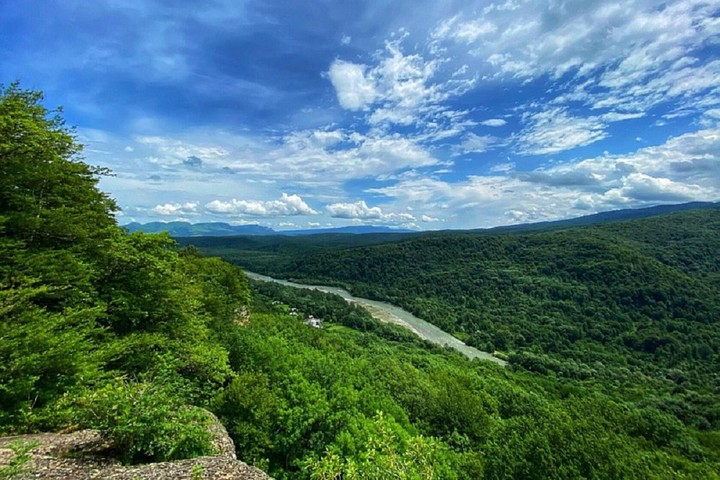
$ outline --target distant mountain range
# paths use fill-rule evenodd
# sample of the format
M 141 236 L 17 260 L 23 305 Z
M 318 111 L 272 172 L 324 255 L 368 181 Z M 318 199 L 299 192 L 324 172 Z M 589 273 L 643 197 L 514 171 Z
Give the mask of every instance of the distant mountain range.
M 412 232 L 412 230 L 394 228 L 383 226 L 364 225 L 330 228 L 291 230 L 276 231 L 271 228 L 259 225 L 232 225 L 220 222 L 197 223 L 177 222 L 160 222 L 140 223 L 134 222 L 123 226 L 131 232 L 141 231 L 147 233 L 154 233 L 167 232 L 174 237 L 230 236 L 256 236 L 279 235 L 293 236 L 334 233 L 345 234 L 388 233 L 403 233 Z
M 276 231 L 269 227 L 258 225 L 232 225 L 220 222 L 194 223 L 176 221 L 170 222 L 131 223 L 123 226 L 131 232 L 140 231 L 151 233 L 167 232 L 174 237 L 211 237 L 234 236 L 267 236 L 272 235 L 295 236 L 322 234 L 358 234 L 381 233 L 411 233 L 416 231 L 382 226 L 363 225 L 343 227 Z M 489 229 L 479 229 L 471 231 L 485 231 L 492 232 L 559 228 L 649 217 L 678 211 L 717 207 L 720 203 L 706 202 L 691 202 L 682 204 L 664 205 L 635 209 L 625 209 L 599 213 L 565 220 L 552 221 L 496 227 Z
M 533 223 L 494 227 L 486 230 L 494 232 L 520 230 L 549 229 L 558 227 L 562 228 L 567 227 L 596 224 L 617 221 L 637 219 L 657 216 L 680 211 L 720 207 L 720 202 L 690 202 L 688 203 L 656 206 L 633 209 L 625 209 L 603 212 L 564 220 L 537 222 Z

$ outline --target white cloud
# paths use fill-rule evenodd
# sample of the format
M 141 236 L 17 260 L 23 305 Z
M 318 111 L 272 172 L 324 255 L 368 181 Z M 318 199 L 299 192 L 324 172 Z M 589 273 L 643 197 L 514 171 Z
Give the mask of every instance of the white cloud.
M 354 203 L 338 203 L 327 205 L 326 208 L 333 218 L 342 218 L 351 219 L 355 218 L 364 219 L 381 219 L 383 216 L 382 210 L 378 207 L 368 207 L 365 201 L 360 200 Z
M 523 154 L 551 154 L 591 144 L 606 137 L 605 124 L 596 117 L 576 117 L 569 115 L 565 109 L 559 108 L 553 108 L 536 113 L 527 114 L 523 117 L 529 125 L 520 132 L 517 138 L 519 152 Z
M 498 139 L 492 136 L 480 136 L 469 132 L 464 138 L 460 146 L 462 149 L 463 153 L 481 153 L 487 151 Z
M 327 75 L 335 88 L 338 100 L 342 107 L 349 110 L 360 110 L 367 107 L 375 101 L 379 95 L 376 89 L 374 81 L 371 77 L 366 76 L 367 66 L 339 60 L 335 60 L 331 65 Z
M 385 43 L 385 49 L 375 53 L 375 63 L 371 66 L 339 60 L 335 60 L 330 66 L 328 76 L 335 89 L 340 106 L 348 110 L 368 112 L 365 119 L 372 127 L 388 130 L 392 125 L 414 126 L 422 133 L 438 138 L 448 131 L 445 137 L 457 135 L 467 126 L 464 122 L 467 112 L 454 111 L 445 104 L 446 99 L 464 94 L 476 84 L 476 78 L 459 73 L 449 78 L 436 78 L 436 74 L 444 63 L 445 59 L 432 57 L 428 59 L 419 53 L 405 54 L 401 46 L 406 37 L 403 33 L 399 38 Z
M 649 1 L 623 0 L 610 3 L 605 2 L 564 4 L 536 0 L 516 3 L 513 9 L 486 9 L 471 19 L 455 17 L 440 23 L 433 35 L 436 41 L 457 41 L 472 43 L 488 57 L 502 58 L 501 69 L 509 63 L 515 67 L 504 69 L 525 76 L 535 76 L 550 72 L 557 77 L 571 69 L 584 73 L 604 65 L 615 65 L 618 59 L 625 60 L 609 71 L 619 70 L 627 74 L 649 67 L 650 59 L 662 54 L 671 59 L 682 54 L 675 47 L 693 48 L 715 34 L 713 27 L 707 21 L 718 8 L 710 2 L 690 0 L 665 4 Z M 493 32 L 495 27 L 500 34 L 496 35 L 483 35 Z M 463 32 L 479 32 L 475 36 Z M 519 18 L 528 20 L 519 23 Z
M 272 161 L 275 165 L 270 174 L 289 178 L 320 179 L 327 181 L 336 181 L 388 175 L 405 169 L 432 166 L 440 163 L 428 151 L 413 141 L 398 135 L 384 136 L 343 135 L 342 140 L 352 144 L 331 150 L 312 140 L 312 134 L 306 133 L 295 134 L 292 142 L 288 142 L 284 147 L 265 155 L 266 159 Z
M 408 224 L 417 220 L 411 213 L 384 213 L 380 207 L 368 207 L 365 201 L 361 200 L 353 203 L 336 203 L 327 205 L 326 210 L 330 213 L 331 217 L 336 218 L 359 220 L 372 220 L 378 223 L 391 223 L 395 224 L 400 223 Z
M 500 127 L 506 125 L 507 123 L 504 119 L 494 118 L 492 119 L 488 119 L 484 121 L 479 122 L 480 124 L 481 125 L 493 127 Z
M 197 213 L 198 203 L 194 202 L 189 202 L 185 203 L 169 203 L 157 205 L 150 210 L 153 212 L 162 215 L 188 215 Z
M 621 0 L 613 2 L 545 2 L 541 0 L 530 0 L 521 2 L 505 2 L 513 8 L 499 8 L 497 3 L 477 12 L 460 14 L 440 22 L 431 35 L 432 50 L 457 57 L 458 63 L 468 64 L 486 79 L 512 79 L 527 81 L 547 75 L 562 82 L 558 86 L 564 100 L 582 101 L 586 106 L 617 109 L 629 113 L 647 112 L 650 108 L 663 102 L 676 101 L 692 104 L 695 96 L 717 92 L 720 82 L 718 60 L 701 61 L 708 56 L 701 51 L 717 41 L 720 6 L 717 2 L 701 0 L 681 0 L 670 2 L 659 2 L 648 0 Z M 573 87 L 578 89 L 573 93 L 563 90 Z
M 135 142 L 140 145 L 152 149 L 153 153 L 151 157 L 153 163 L 168 165 L 179 165 L 186 164 L 190 158 L 196 164 L 205 161 L 216 162 L 229 155 L 229 151 L 224 146 L 214 145 L 197 145 L 168 137 L 139 135 L 134 137 Z M 129 152 L 134 150 L 125 150 Z
M 508 162 L 504 163 L 501 163 L 493 165 L 489 170 L 492 173 L 504 173 L 509 172 L 516 168 L 516 164 L 513 162 Z
M 553 2 L 508 0 L 488 5 L 470 4 L 454 17 L 423 15 L 440 20 L 428 38 L 421 37 L 431 24 L 413 25 L 413 37 L 402 32 L 388 40 L 381 51 L 362 53 L 366 38 L 352 38 L 352 49 L 336 45 L 351 43 L 348 34 L 329 39 L 348 57 L 330 62 L 325 75 L 345 112 L 317 107 L 301 114 L 312 119 L 313 128 L 291 131 L 299 112 L 288 112 L 288 120 L 242 134 L 213 129 L 176 132 L 173 136 L 142 135 L 117 144 L 112 160 L 120 175 L 102 181 L 129 199 L 138 194 L 156 215 L 191 215 L 187 200 L 196 200 L 202 213 L 255 216 L 318 215 L 323 222 L 336 211 L 356 216 L 336 217 L 383 222 L 412 222 L 409 206 L 419 218 L 441 218 L 449 224 L 477 225 L 499 212 L 505 216 L 496 222 L 554 218 L 617 206 L 638 206 L 675 199 L 718 199 L 720 173 L 717 134 L 720 105 L 720 63 L 710 49 L 718 44 L 720 3 L 702 0 L 590 2 Z M 611 123 L 643 118 L 670 126 L 705 128 L 626 155 L 609 155 L 527 171 L 521 156 L 516 165 L 507 154 L 551 155 L 599 142 L 609 135 Z M 387 186 L 369 190 L 396 199 L 398 203 L 347 202 L 349 184 L 354 191 L 369 177 Z M 182 59 L 161 48 L 153 70 L 179 68 L 179 76 L 187 75 Z M 137 132 L 162 132 L 167 127 L 160 117 L 149 116 Z M 452 164 L 458 152 L 481 154 L 491 149 L 494 155 L 474 155 L 482 161 Z M 641 133 L 648 143 L 671 130 Z M 106 136 L 87 133 L 91 143 L 111 142 Z M 519 121 L 522 128 L 507 138 L 499 138 Z M 106 155 L 112 148 L 94 149 L 91 155 Z M 459 98 L 476 86 L 482 87 L 466 99 Z M 487 170 L 491 175 L 458 177 Z M 240 83 L 229 78 L 211 85 Z M 536 104 L 521 104 L 535 94 Z M 250 96 L 241 88 L 230 94 Z M 189 173 L 189 161 L 200 167 Z M 507 97 L 496 103 L 494 95 Z
M 720 201 L 720 129 L 716 127 L 671 138 L 663 145 L 646 147 L 625 155 L 606 155 L 524 172 L 516 172 L 506 175 L 471 176 L 460 182 L 449 182 L 427 177 L 407 178 L 387 187 L 368 189 L 368 193 L 379 194 L 392 198 L 396 207 L 408 206 L 426 211 L 425 215 L 446 218 L 456 226 L 476 227 L 522 222 L 560 219 L 587 214 L 591 212 L 690 201 Z
M 626 120 L 633 119 L 641 118 L 645 116 L 645 114 L 640 112 L 632 113 L 608 112 L 600 116 L 601 120 L 607 122 L 614 122 Z
M 264 201 L 256 200 L 240 200 L 234 199 L 227 201 L 216 200 L 206 203 L 205 208 L 212 213 L 234 215 L 267 216 L 317 215 L 317 212 L 304 202 L 300 196 L 294 194 L 290 195 L 283 193 L 281 198 L 277 200 Z
M 683 202 L 701 198 L 708 198 L 713 192 L 709 189 L 697 185 L 678 182 L 662 177 L 655 177 L 642 173 L 634 172 L 621 179 L 622 186 L 615 189 L 608 190 L 603 196 L 606 201 L 623 205 L 634 201 L 663 202 Z

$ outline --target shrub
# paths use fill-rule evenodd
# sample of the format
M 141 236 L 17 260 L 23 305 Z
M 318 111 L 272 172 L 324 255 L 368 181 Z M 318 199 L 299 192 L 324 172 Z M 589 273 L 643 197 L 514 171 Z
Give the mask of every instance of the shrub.
M 181 397 L 168 386 L 145 382 L 130 382 L 123 379 L 117 379 L 97 389 L 87 391 L 74 401 L 77 420 L 80 426 L 98 429 L 112 444 L 112 449 L 123 463 L 138 463 L 181 459 L 212 454 L 211 435 L 208 426 L 211 418 L 201 409 L 185 405 Z

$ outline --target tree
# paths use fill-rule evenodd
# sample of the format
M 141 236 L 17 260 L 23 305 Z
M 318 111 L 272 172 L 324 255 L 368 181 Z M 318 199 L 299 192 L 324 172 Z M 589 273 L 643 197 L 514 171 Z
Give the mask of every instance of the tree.
M 21 89 L 16 82 L 7 87 L 0 86 L 0 234 L 23 241 L 29 247 L 61 247 L 93 239 L 116 225 L 112 213 L 118 209 L 115 202 L 96 188 L 98 176 L 109 173 L 106 169 L 91 167 L 81 161 L 80 153 L 82 146 L 76 141 L 73 130 L 65 126 L 60 109 L 49 111 L 42 104 L 43 96 L 41 92 Z
M 30 424 L 52 422 L 53 412 L 48 408 L 46 420 L 38 413 L 79 379 L 96 375 L 97 367 L 90 338 L 98 333 L 96 322 L 104 310 L 91 300 L 95 270 L 87 255 L 81 253 L 95 248 L 95 240 L 118 228 L 111 213 L 116 209 L 114 202 L 96 189 L 97 175 L 102 172 L 79 161 L 78 155 L 81 148 L 57 111 L 50 112 L 41 103 L 42 93 L 22 89 L 15 83 L 6 88 L 0 86 L 0 340 L 0 428 L 19 429 L 35 428 Z

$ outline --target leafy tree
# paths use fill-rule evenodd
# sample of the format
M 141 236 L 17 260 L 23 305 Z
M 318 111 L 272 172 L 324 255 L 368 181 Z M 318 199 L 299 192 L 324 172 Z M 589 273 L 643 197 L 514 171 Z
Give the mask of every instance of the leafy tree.
M 411 437 L 393 420 L 378 412 L 371 422 L 365 421 L 353 434 L 361 438 L 365 445 L 361 451 L 349 457 L 330 450 L 320 460 L 308 460 L 306 464 L 311 473 L 311 478 L 315 480 L 380 480 L 392 478 L 406 480 L 433 480 L 458 478 L 448 457 L 446 448 L 433 439 L 420 436 Z
M 98 174 L 108 173 L 103 169 L 90 167 L 78 158 L 82 147 L 75 139 L 73 131 L 65 126 L 60 109 L 50 112 L 42 105 L 43 95 L 39 92 L 24 90 L 16 83 L 0 88 L 0 227 L 5 235 L 22 241 L 29 247 L 43 246 L 56 248 L 94 240 L 105 235 L 115 224 L 112 214 L 117 208 L 115 202 L 96 188 Z

